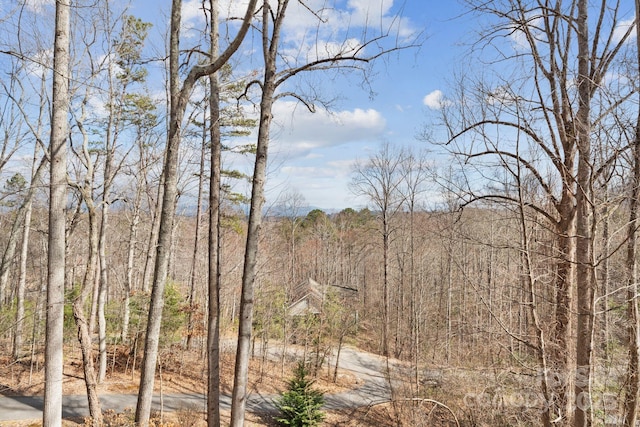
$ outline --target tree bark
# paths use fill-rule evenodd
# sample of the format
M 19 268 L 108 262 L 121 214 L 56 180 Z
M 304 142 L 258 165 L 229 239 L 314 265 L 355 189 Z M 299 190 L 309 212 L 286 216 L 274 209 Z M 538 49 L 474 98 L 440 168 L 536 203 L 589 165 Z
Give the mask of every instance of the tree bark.
M 91 334 L 85 311 L 86 303 L 92 291 L 97 271 L 99 238 L 98 217 L 93 194 L 95 170 L 89 147 L 89 136 L 84 127 L 84 120 L 87 113 L 83 103 L 81 116 L 77 121 L 77 127 L 82 136 L 82 145 L 80 155 L 80 162 L 86 167 L 86 174 L 81 184 L 76 183 L 72 184 L 80 194 L 78 204 L 85 203 L 88 221 L 88 241 L 87 254 L 84 276 L 80 284 L 79 293 L 73 301 L 72 308 L 82 355 L 84 377 L 90 413 L 93 425 L 99 427 L 102 423 L 102 415 L 100 403 L 97 393 L 97 382 L 93 364 L 93 355 Z
M 171 241 L 177 198 L 178 154 L 181 137 L 181 128 L 188 99 L 197 80 L 213 73 L 225 64 L 233 53 L 238 49 L 248 29 L 257 0 L 250 0 L 240 28 L 235 38 L 221 56 L 211 59 L 211 63 L 203 66 L 195 66 L 191 68 L 181 87 L 179 79 L 180 56 L 179 41 L 181 22 L 181 0 L 172 0 L 170 38 L 169 46 L 170 113 L 165 162 L 163 170 L 164 184 L 156 258 L 145 342 L 145 350 L 141 371 L 140 386 L 136 410 L 135 420 L 142 427 L 148 427 L 151 408 L 155 372 L 157 360 L 162 311 L 164 303 L 163 296 L 165 284 L 167 278 Z
M 247 396 L 248 368 L 251 343 L 254 301 L 254 288 L 259 241 L 262 219 L 262 211 L 264 204 L 264 191 L 270 130 L 272 118 L 272 109 L 276 87 L 276 60 L 278 49 L 280 27 L 284 18 L 284 12 L 287 8 L 288 0 L 278 1 L 278 7 L 270 41 L 268 24 L 271 18 L 271 8 L 267 1 L 263 1 L 262 14 L 262 46 L 265 65 L 260 106 L 260 116 L 257 141 L 256 156 L 253 173 L 251 199 L 248 224 L 242 282 L 239 322 L 238 339 L 235 362 L 234 383 L 232 394 L 230 427 L 242 427 L 244 423 Z
M 89 333 L 89 325 L 84 311 L 86 303 L 91 292 L 96 272 L 96 265 L 98 250 L 98 243 L 97 216 L 90 189 L 85 187 L 83 194 L 88 211 L 89 223 L 89 243 L 87 263 L 83 280 L 81 286 L 80 293 L 73 302 L 73 314 L 78 330 L 78 336 L 83 360 L 82 364 L 90 414 L 92 421 L 92 425 L 97 427 L 102 425 L 102 415 L 101 406 L 97 392 L 97 383 L 93 362 L 93 356 L 91 335 Z
M 208 372 L 207 423 L 208 427 L 220 427 L 220 298 L 221 280 L 220 263 L 221 259 L 220 224 L 221 186 L 221 143 L 220 120 L 220 91 L 218 77 L 218 73 L 214 73 L 209 76 L 210 90 L 209 104 L 210 116 L 210 143 L 211 147 L 210 160 L 209 211 L 208 286 L 207 350 Z M 212 58 L 216 58 L 219 53 L 218 0 L 209 0 L 211 14 L 210 27 L 210 49 Z
M 23 217 L 22 226 L 23 231 L 22 236 L 19 273 L 16 297 L 16 326 L 13 343 L 13 359 L 18 360 L 21 356 L 21 352 L 23 340 L 23 330 L 25 311 L 24 307 L 26 287 L 28 245 L 30 233 L 32 210 L 32 201 L 36 187 L 35 183 L 39 181 L 42 173 L 44 171 L 45 159 L 42 159 L 37 168 L 35 168 L 37 153 L 39 149 L 36 146 L 32 166 L 31 180 L 27 193 L 18 213 L 18 217 Z
M 43 424 L 49 427 L 60 427 L 62 423 L 62 393 L 63 355 L 65 260 L 66 239 L 65 235 L 66 221 L 67 169 L 66 142 L 68 130 L 70 54 L 70 0 L 56 0 L 52 104 L 52 112 L 50 142 L 50 187 L 49 232 L 46 326 L 45 363 L 45 380 Z
M 170 87 L 171 99 L 170 120 L 163 173 L 164 183 L 161 209 L 159 213 L 159 229 L 156 256 L 145 340 L 144 355 L 141 368 L 140 384 L 135 416 L 135 421 L 142 427 L 147 427 L 149 422 L 158 354 L 162 311 L 164 303 L 163 297 L 168 267 L 170 252 L 171 238 L 175 213 L 175 202 L 177 195 L 177 173 L 178 145 L 180 138 L 180 131 L 184 110 L 179 111 L 178 107 L 179 87 L 178 74 L 179 42 L 179 36 L 181 17 L 181 0 L 172 0 L 170 47 Z
M 265 184 L 270 125 L 272 118 L 271 111 L 275 89 L 274 75 L 275 71 L 275 57 L 271 64 L 267 67 L 263 84 L 263 91 L 260 106 L 260 119 L 256 157 L 253 175 L 251 201 L 245 250 L 245 259 L 243 273 L 239 321 L 238 341 L 232 398 L 231 427 L 243 427 L 247 395 L 247 380 L 252 330 L 254 298 L 254 288 L 259 240 L 264 202 L 264 188 Z
M 577 30 L 578 52 L 578 107 L 576 124 L 578 155 L 576 209 L 576 275 L 577 297 L 577 321 L 575 397 L 576 401 L 575 422 L 576 427 L 590 426 L 592 422 L 591 380 L 592 370 L 591 362 L 594 307 L 594 291 L 591 226 L 594 213 L 591 208 L 591 191 L 592 185 L 590 108 L 592 87 L 589 66 L 590 55 L 588 25 L 588 0 L 579 0 L 578 5 Z
M 108 158 L 105 165 L 104 179 L 105 179 L 101 217 L 98 245 L 99 269 L 100 274 L 99 281 L 97 304 L 98 333 L 99 339 L 99 360 L 98 383 L 102 383 L 106 377 L 107 357 L 106 334 L 106 324 L 105 311 L 108 283 L 106 248 L 106 230 L 108 222 L 108 195 L 110 186 L 106 183 L 111 169 L 106 165 L 112 163 Z M 112 155 L 107 154 L 107 158 Z
M 187 335 L 185 347 L 188 351 L 191 347 L 194 328 L 194 320 L 195 308 L 197 307 L 196 300 L 196 291 L 198 264 L 199 243 L 201 236 L 202 201 L 204 188 L 204 178 L 205 172 L 204 168 L 207 143 L 207 130 L 206 126 L 207 122 L 206 113 L 206 109 L 204 109 L 204 114 L 202 134 L 202 139 L 198 180 L 198 187 L 196 207 L 194 241 L 191 260 L 189 282 L 189 294 L 188 299 L 189 307 L 187 323 Z
M 628 347 L 629 359 L 625 384 L 623 424 L 626 427 L 635 427 L 637 422 L 638 402 L 640 391 L 640 315 L 638 308 L 637 262 L 636 257 L 637 231 L 640 183 L 640 111 L 638 111 L 635 130 L 635 138 L 633 142 L 633 148 L 632 165 L 633 171 L 629 204 L 629 222 L 627 226 L 627 250 L 626 263 L 627 285 Z M 640 0 L 635 0 L 636 29 L 640 18 Z M 638 70 L 640 71 L 640 37 L 636 37 L 637 59 Z

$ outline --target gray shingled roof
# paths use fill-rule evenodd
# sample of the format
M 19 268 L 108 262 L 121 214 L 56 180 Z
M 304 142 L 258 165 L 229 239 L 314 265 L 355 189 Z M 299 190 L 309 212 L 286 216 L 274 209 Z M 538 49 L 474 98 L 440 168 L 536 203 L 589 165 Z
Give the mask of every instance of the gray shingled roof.
M 318 314 L 322 312 L 323 301 L 324 299 L 323 287 L 319 283 L 309 277 L 308 279 L 295 286 L 292 290 L 291 297 L 292 302 L 287 309 L 290 316 L 299 316 L 311 313 L 312 314 Z

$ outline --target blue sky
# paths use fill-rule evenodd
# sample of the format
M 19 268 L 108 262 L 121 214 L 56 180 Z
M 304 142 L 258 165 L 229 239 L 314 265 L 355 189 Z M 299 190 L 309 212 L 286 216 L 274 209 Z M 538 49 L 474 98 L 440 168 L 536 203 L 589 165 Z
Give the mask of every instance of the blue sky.
M 273 194 L 289 186 L 302 193 L 310 205 L 325 208 L 361 207 L 366 204 L 366 200 L 356 198 L 348 188 L 354 161 L 363 161 L 385 141 L 398 146 L 411 145 L 417 150 L 424 147 L 424 142 L 418 141 L 416 136 L 427 122 L 427 115 L 433 111 L 425 104 L 425 96 L 433 109 L 437 106 L 437 93 L 446 83 L 447 72 L 459 51 L 456 46 L 464 35 L 454 18 L 462 13 L 456 1 L 417 1 L 406 1 L 403 15 L 415 30 L 424 32 L 429 36 L 421 47 L 393 54 L 377 63 L 371 86 L 374 96 L 358 86 L 354 78 L 346 82 L 337 82 L 344 98 L 334 106 L 334 120 L 323 112 L 313 115 L 301 110 L 280 134 L 280 141 L 276 144 L 275 163 L 282 157 L 281 169 L 271 176 L 270 182 Z M 305 140 L 310 148 L 301 150 Z M 285 106 L 282 117 L 287 121 Z
M 277 203 L 282 194 L 296 192 L 302 195 L 308 205 L 325 209 L 359 208 L 366 205 L 366 200 L 356 198 L 349 190 L 353 164 L 358 160 L 364 161 L 385 142 L 398 146 L 410 146 L 417 151 L 429 147 L 416 136 L 429 124 L 437 120 L 440 105 L 450 91 L 454 73 L 472 65 L 475 71 L 482 72 L 482 64 L 473 64 L 469 53 L 482 24 L 476 17 L 466 14 L 461 1 L 403 0 L 305 0 L 305 4 L 317 9 L 324 5 L 336 5 L 326 14 L 326 22 L 314 38 L 317 21 L 297 0 L 291 0 L 283 35 L 284 48 L 299 55 L 314 51 L 313 46 L 331 51 L 333 43 L 360 36 L 364 29 L 370 34 L 390 23 L 393 16 L 399 13 L 402 19 L 398 20 L 400 39 L 405 40 L 413 33 L 425 34 L 421 47 L 396 52 L 376 62 L 370 84 L 371 93 L 362 87 L 359 75 L 336 76 L 331 73 L 315 72 L 301 83 L 310 83 L 324 99 L 334 99 L 329 110 L 317 105 L 317 113 L 311 114 L 292 98 L 285 98 L 275 103 L 267 187 L 267 205 Z M 149 40 L 148 55 L 162 56 L 170 6 L 169 0 L 132 0 L 128 12 L 154 24 Z M 234 71 L 241 75 L 260 74 L 259 37 L 250 34 L 234 59 Z M 184 0 L 182 45 L 187 48 L 198 44 L 197 34 L 203 27 L 203 17 L 199 8 L 202 0 Z M 162 104 L 165 96 L 164 81 L 156 63 L 156 71 L 150 74 L 149 89 Z M 220 0 L 223 15 L 242 15 L 247 0 Z M 53 0 L 27 0 L 32 9 L 51 19 Z M 227 159 L 230 167 L 250 169 L 246 161 Z M 100 116 L 101 102 L 97 97 L 92 99 L 93 112 Z M 507 41 L 515 51 L 518 47 L 517 32 Z M 633 15 L 632 3 L 628 0 L 623 13 Z M 115 0 L 110 3 L 115 9 L 127 3 Z M 0 0 L 0 5 L 6 8 L 11 4 Z M 246 142 L 256 142 L 254 133 Z M 436 135 L 442 131 L 432 128 Z
M 457 2 L 452 1 L 406 1 L 403 15 L 416 30 L 426 32 L 428 37 L 421 48 L 406 50 L 379 61 L 375 68 L 375 76 L 371 82 L 373 97 L 355 81 L 357 77 L 336 83 L 343 97 L 333 108 L 333 116 L 324 112 L 311 114 L 300 108 L 292 119 L 286 115 L 291 105 L 282 105 L 276 110 L 283 112 L 275 119 L 284 125 L 275 144 L 273 164 L 279 168 L 271 172 L 269 183 L 271 198 L 287 187 L 299 191 L 310 205 L 325 209 L 363 206 L 368 201 L 354 197 L 349 188 L 353 163 L 357 160 L 363 161 L 385 141 L 397 146 L 412 145 L 418 150 L 426 145 L 415 138 L 427 122 L 427 115 L 433 111 L 425 103 L 425 97 L 429 97 L 431 107 L 436 107 L 437 101 L 432 95 L 445 86 L 447 70 L 459 50 L 455 48 L 462 35 L 451 20 L 461 13 Z
M 463 10 L 457 1 L 391 0 L 351 0 L 336 2 L 343 7 L 342 15 L 327 23 L 336 34 L 345 29 L 340 27 L 348 22 L 352 25 L 363 22 L 365 9 L 371 23 L 379 24 L 380 20 L 370 18 L 375 12 L 384 11 L 383 20 L 401 12 L 403 32 L 423 32 L 427 36 L 421 47 L 394 53 L 376 63 L 370 87 L 374 95 L 361 86 L 358 75 L 332 78 L 320 72 L 311 77 L 326 98 L 339 97 L 327 111 L 321 108 L 313 114 L 289 97 L 275 104 L 267 188 L 267 204 L 276 203 L 283 193 L 297 192 L 302 194 L 308 205 L 325 209 L 359 208 L 366 205 L 366 200 L 357 199 L 349 190 L 352 167 L 355 160 L 364 160 L 385 141 L 395 145 L 413 145 L 417 150 L 426 145 L 415 138 L 427 122 L 427 117 L 438 104 L 438 92 L 447 81 L 447 73 L 461 51 L 459 46 L 464 40 L 468 19 L 460 16 Z M 289 40 L 317 23 L 305 11 L 292 6 L 287 17 L 293 23 L 285 28 L 285 40 Z M 160 30 L 165 24 L 169 4 L 154 11 L 143 9 L 147 3 L 134 1 L 130 12 L 154 23 L 154 28 Z M 199 18 L 198 1 L 187 1 L 183 10 L 183 18 L 195 26 Z M 239 11 L 244 3 L 235 1 L 235 6 Z M 324 0 L 307 3 L 328 3 Z M 252 49 L 245 44 L 242 49 Z

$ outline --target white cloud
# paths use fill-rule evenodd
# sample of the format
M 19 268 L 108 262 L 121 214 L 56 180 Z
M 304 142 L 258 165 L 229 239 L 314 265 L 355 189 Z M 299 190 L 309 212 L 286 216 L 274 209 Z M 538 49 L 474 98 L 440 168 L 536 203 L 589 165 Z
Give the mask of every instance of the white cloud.
M 229 18 L 239 18 L 245 15 L 248 3 L 248 0 L 222 0 L 218 2 L 218 9 L 220 20 L 226 20 Z M 200 0 L 187 0 L 182 3 L 182 22 L 189 22 L 193 20 L 203 20 L 205 17 L 203 9 L 203 2 Z
M 521 30 L 515 29 L 508 35 L 511 40 L 513 49 L 517 51 L 526 51 L 530 49 L 530 47 L 525 33 Z
M 189 22 L 195 20 L 203 19 L 204 17 L 202 1 L 198 0 L 188 0 L 182 3 L 182 22 Z
M 282 31 L 283 47 L 280 52 L 290 60 L 311 61 L 336 55 L 339 51 L 345 54 L 352 53 L 361 48 L 360 38 L 366 34 L 370 38 L 389 32 L 391 34 L 397 31 L 402 41 L 418 32 L 409 19 L 396 16 L 393 10 L 394 0 L 353 0 L 337 2 L 328 2 L 324 0 L 306 0 L 302 2 L 290 2 L 287 9 Z M 182 7 L 182 17 L 183 37 L 194 38 L 204 23 L 204 15 L 201 0 L 185 0 Z M 237 26 L 246 12 L 248 0 L 220 0 L 219 5 L 219 12 L 222 25 Z M 271 0 L 272 6 L 276 6 L 275 1 Z M 257 38 L 254 42 L 259 43 L 261 39 Z M 258 14 L 258 20 L 262 15 Z M 235 34 L 232 29 L 231 34 Z
M 38 14 L 45 13 L 45 9 L 50 6 L 54 6 L 54 0 L 26 0 L 25 5 L 27 9 L 33 12 Z
M 359 40 L 351 38 L 341 43 L 330 42 L 322 41 L 317 43 L 313 51 L 315 51 L 315 55 L 311 55 L 307 60 L 311 60 L 341 56 L 355 55 L 362 46 Z
M 435 90 L 427 94 L 423 99 L 423 104 L 430 109 L 435 110 L 439 110 L 450 103 L 444 97 L 443 92 L 439 90 Z
M 293 185 L 301 190 L 307 203 L 311 206 L 323 209 L 341 209 L 347 207 L 365 206 L 366 200 L 361 200 L 350 192 L 348 185 L 355 159 L 349 160 L 336 160 L 323 162 L 318 162 L 314 165 L 300 165 L 282 166 L 277 177 L 267 183 L 272 189 L 285 188 Z
M 294 102 L 277 102 L 274 107 L 274 120 L 282 128 L 274 133 L 274 141 L 278 151 L 286 151 L 289 155 L 298 157 L 313 154 L 313 150 L 325 147 L 337 146 L 351 142 L 378 140 L 386 129 L 386 121 L 379 111 L 371 109 L 366 110 L 358 108 L 340 111 L 333 113 L 320 108 L 316 113 L 312 113 Z
M 282 172 L 287 175 L 296 183 L 296 179 L 307 179 L 312 176 L 315 180 L 323 178 L 334 180 L 335 179 L 348 177 L 351 173 L 356 159 L 351 160 L 339 160 L 331 161 L 315 166 L 285 166 L 281 168 Z M 298 180 L 297 182 L 302 182 Z
M 306 45 L 316 44 L 318 39 L 335 41 L 340 39 L 339 45 L 344 45 L 343 41 L 349 38 L 358 37 L 365 33 L 364 29 L 375 30 L 384 33 L 393 33 L 397 31 L 401 39 L 407 39 L 418 31 L 409 19 L 397 16 L 393 10 L 394 0 L 349 0 L 345 5 L 338 7 L 337 2 L 332 2 L 333 6 L 328 6 L 327 0 L 309 0 L 304 2 L 291 2 L 287 11 L 287 18 L 284 23 L 284 36 L 288 41 L 298 45 Z M 370 31 L 366 32 L 370 35 L 374 33 Z M 305 40 L 309 40 L 308 44 Z
M 231 17 L 241 17 L 245 15 L 249 0 L 222 0 L 218 2 L 219 8 L 220 18 L 225 19 Z M 199 0 L 196 3 L 201 3 Z
M 355 16 L 366 17 L 370 15 L 372 10 L 375 11 L 374 14 L 383 16 L 389 13 L 393 5 L 393 0 L 348 0 L 348 7 L 353 10 Z
M 488 105 L 511 105 L 515 104 L 519 100 L 519 96 L 512 91 L 508 86 L 499 86 L 492 90 L 487 93 L 485 99 Z
M 42 78 L 43 73 L 48 74 L 51 72 L 51 66 L 53 59 L 53 48 L 38 50 L 33 56 L 33 61 L 27 61 L 25 67 L 27 74 L 37 78 Z
M 620 21 L 615 28 L 613 34 L 613 40 L 616 42 L 620 42 L 630 27 L 634 26 L 634 19 L 632 18 L 628 20 Z M 627 38 L 626 42 L 628 42 L 635 39 L 636 32 L 636 28 L 632 28 L 630 36 Z
M 98 97 L 93 96 L 88 99 L 88 104 L 90 108 L 91 114 L 95 117 L 102 119 L 107 118 L 109 114 L 109 111 L 106 102 Z
M 529 51 L 531 48 L 531 42 L 527 37 L 527 35 L 523 29 L 524 27 L 536 42 L 537 41 L 544 39 L 543 32 L 541 29 L 543 22 L 542 18 L 538 16 L 530 16 L 525 22 L 522 27 L 513 27 L 509 34 L 509 38 L 513 49 L 518 52 Z

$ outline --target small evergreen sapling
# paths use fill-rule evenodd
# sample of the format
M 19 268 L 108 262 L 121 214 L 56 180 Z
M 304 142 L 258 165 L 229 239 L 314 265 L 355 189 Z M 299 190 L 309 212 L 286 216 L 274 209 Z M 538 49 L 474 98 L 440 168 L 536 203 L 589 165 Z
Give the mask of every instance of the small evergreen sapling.
M 303 362 L 299 362 L 294 371 L 294 377 L 288 383 L 288 391 L 284 392 L 280 398 L 275 403 L 276 407 L 280 410 L 281 415 L 274 419 L 282 425 L 296 427 L 309 426 L 317 426 L 325 419 L 325 413 L 320 409 L 324 403 L 323 393 L 313 388 L 314 381 L 308 378 L 308 372 Z

